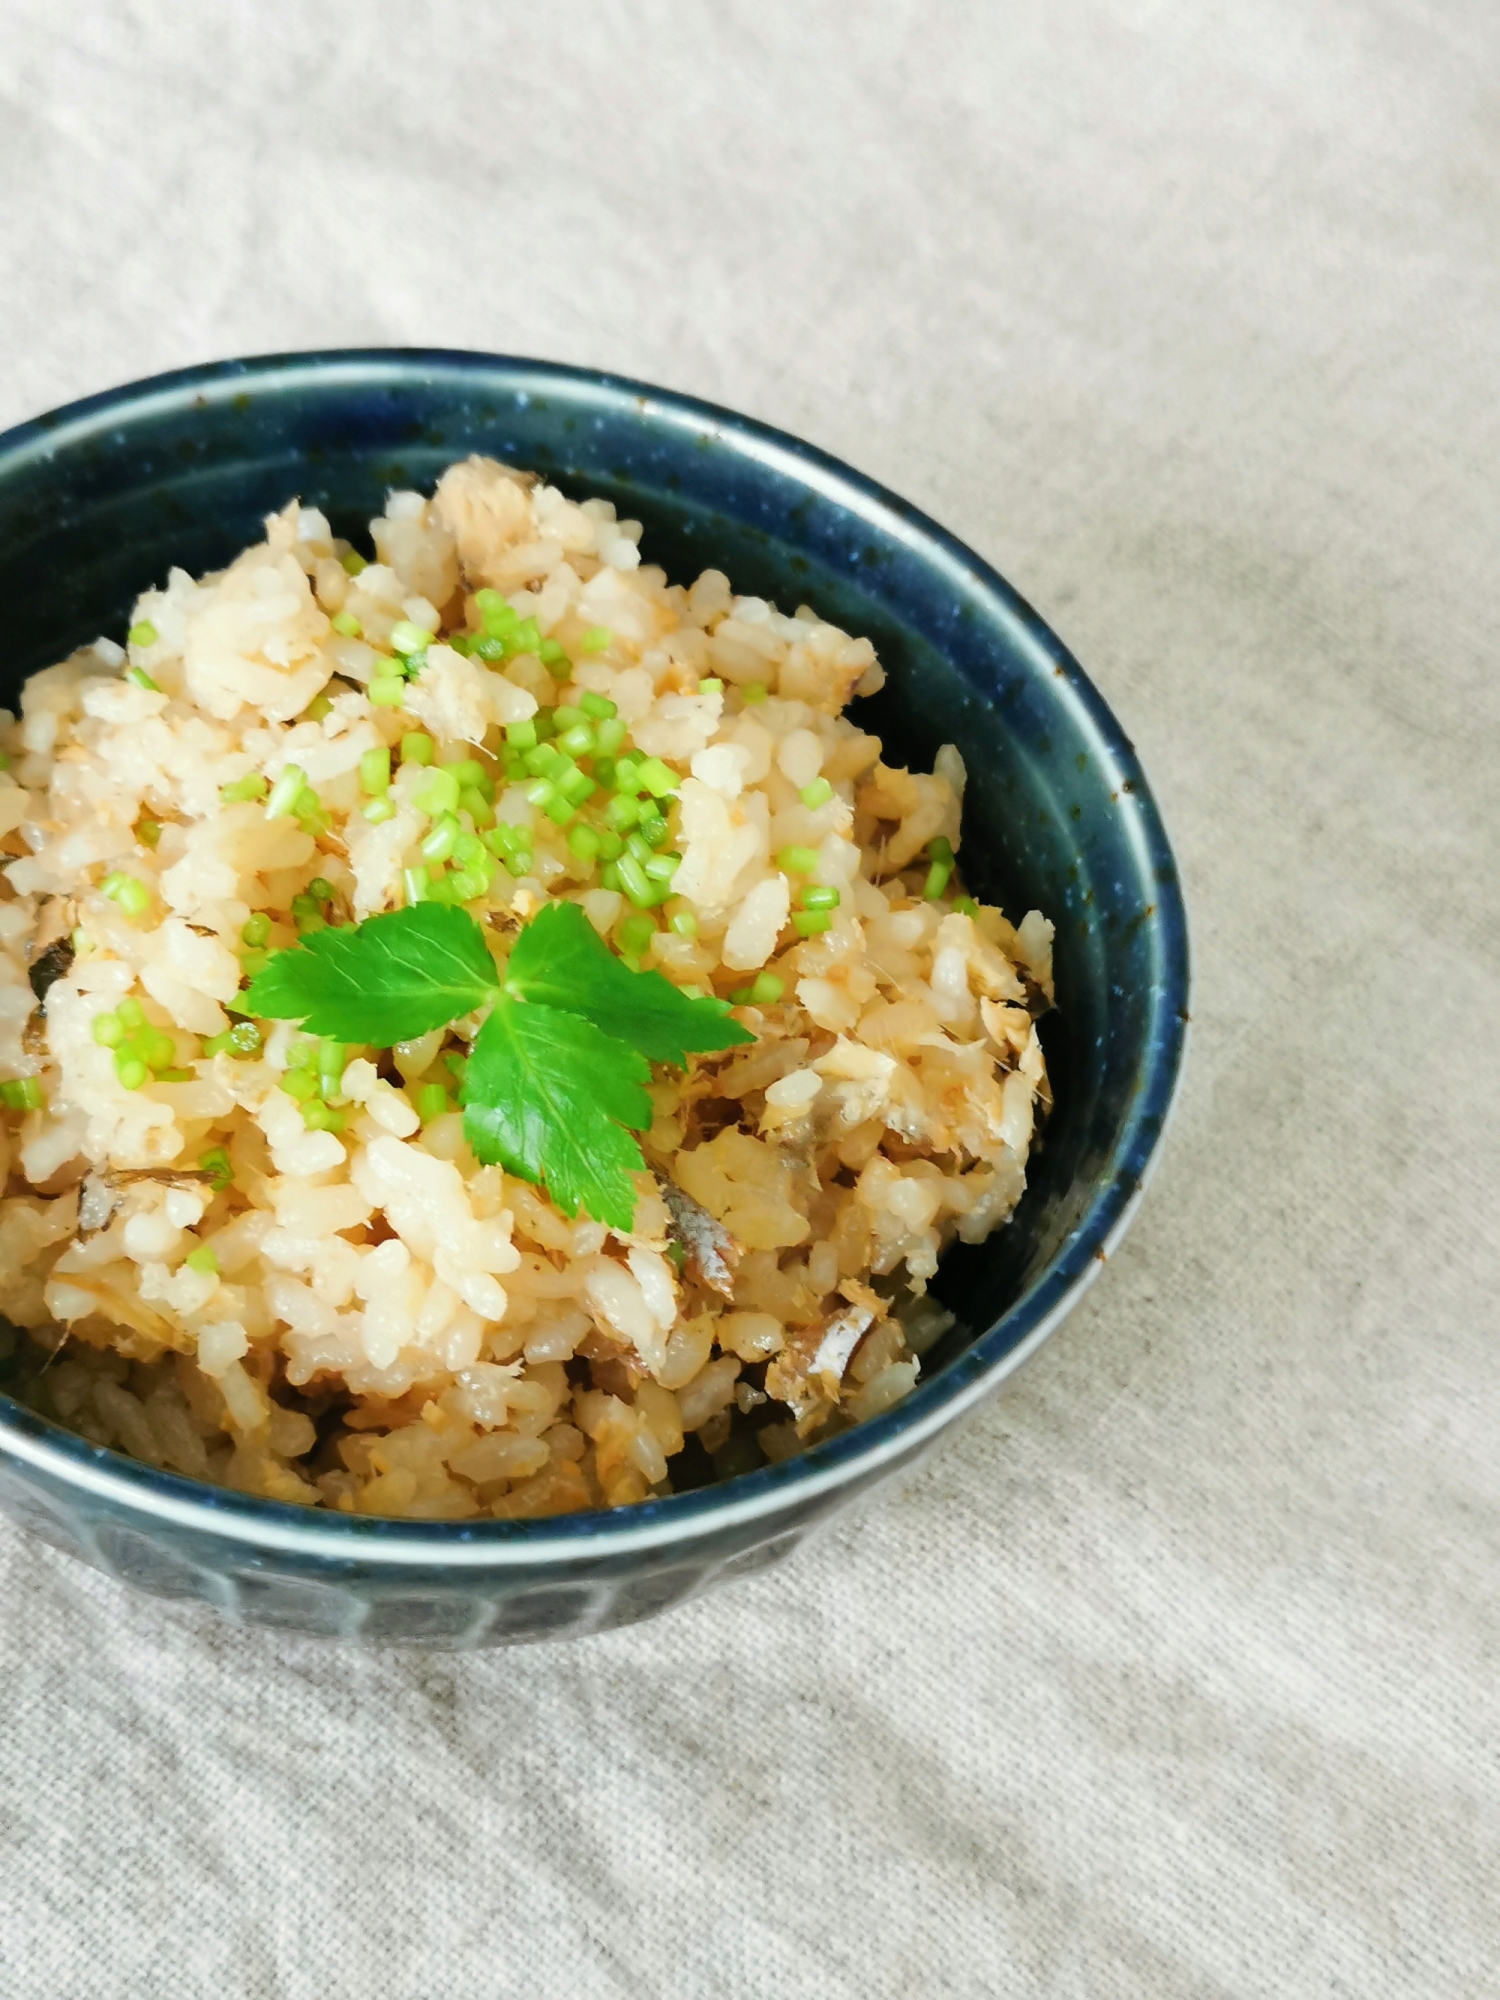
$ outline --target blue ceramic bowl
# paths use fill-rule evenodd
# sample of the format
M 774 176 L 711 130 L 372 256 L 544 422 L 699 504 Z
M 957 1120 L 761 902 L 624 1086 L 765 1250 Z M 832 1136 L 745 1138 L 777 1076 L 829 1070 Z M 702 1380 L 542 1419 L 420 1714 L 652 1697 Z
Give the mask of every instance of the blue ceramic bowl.
M 98 395 L 0 436 L 0 600 L 9 608 L 2 699 L 13 703 L 23 677 L 102 632 L 120 636 L 135 593 L 177 564 L 196 572 L 225 562 L 291 494 L 322 507 L 340 532 L 359 532 L 393 485 L 429 486 L 452 458 L 476 450 L 544 473 L 567 491 L 606 495 L 645 525 L 648 556 L 684 581 L 713 564 L 741 590 L 817 610 L 875 644 L 891 678 L 860 720 L 883 736 L 895 760 L 926 769 L 942 741 L 957 743 L 970 771 L 963 860 L 972 887 L 1017 917 L 1036 906 L 1055 920 L 1058 1007 L 1042 1030 L 1057 1103 L 1015 1220 L 983 1246 L 951 1252 L 935 1286 L 959 1324 L 927 1358 L 920 1387 L 895 1409 L 787 1463 L 627 1509 L 522 1523 L 416 1524 L 351 1518 L 247 1498 L 153 1471 L 63 1431 L 0 1394 L 0 1509 L 49 1541 L 157 1595 L 202 1600 L 243 1621 L 320 1634 L 459 1647 L 582 1633 L 642 1618 L 723 1579 L 768 1565 L 853 1497 L 906 1465 L 1012 1372 L 1076 1303 L 1122 1235 L 1154 1159 L 1179 1073 L 1188 1014 L 1185 915 L 1171 850 L 1130 741 L 1064 646 L 992 570 L 914 508 L 812 447 L 717 407 L 595 372 L 482 354 L 396 350 L 295 355 L 209 365 Z

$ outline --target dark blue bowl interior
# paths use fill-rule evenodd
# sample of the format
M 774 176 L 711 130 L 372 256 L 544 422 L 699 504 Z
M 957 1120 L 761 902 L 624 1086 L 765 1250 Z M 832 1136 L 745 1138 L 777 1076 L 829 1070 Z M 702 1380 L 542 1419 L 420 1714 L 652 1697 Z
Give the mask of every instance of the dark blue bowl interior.
M 1152 1154 L 1178 1067 L 1186 996 L 1186 933 L 1170 854 L 1128 742 L 1066 651 L 994 574 L 912 509 L 807 447 L 713 408 L 616 379 L 486 356 L 379 352 L 221 364 L 80 404 L 12 434 L 0 446 L 0 590 L 10 629 L 0 699 L 13 704 L 24 677 L 102 632 L 121 638 L 134 595 L 178 565 L 194 572 L 220 565 L 260 533 L 263 516 L 295 494 L 325 510 L 337 529 L 367 546 L 365 525 L 392 485 L 428 487 L 452 458 L 477 450 L 542 473 L 572 495 L 602 494 L 645 524 L 645 556 L 684 582 L 708 565 L 789 610 L 801 602 L 876 645 L 890 682 L 857 718 L 885 739 L 888 760 L 927 769 L 943 741 L 960 745 L 970 772 L 962 863 L 973 890 L 1017 919 L 1034 906 L 1055 920 L 1058 1006 L 1042 1028 L 1057 1104 L 1016 1219 L 984 1245 L 950 1254 L 936 1288 L 961 1321 L 924 1370 L 929 1379 L 1027 1294 L 1062 1252 L 1095 1249 L 1124 1210 Z M 1031 1329 L 1032 1315 L 1013 1315 L 1016 1340 Z

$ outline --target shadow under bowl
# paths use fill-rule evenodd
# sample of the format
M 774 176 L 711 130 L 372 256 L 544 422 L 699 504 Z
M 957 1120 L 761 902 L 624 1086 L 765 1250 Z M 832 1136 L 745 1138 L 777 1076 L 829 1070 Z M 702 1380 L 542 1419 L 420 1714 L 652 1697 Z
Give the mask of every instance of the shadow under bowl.
M 801 603 L 875 644 L 890 679 L 854 712 L 898 763 L 929 770 L 939 744 L 956 742 L 969 770 L 962 863 L 971 889 L 1016 919 L 1034 907 L 1054 920 L 1057 1008 L 1041 1029 L 1057 1102 L 1014 1220 L 983 1245 L 952 1250 L 933 1288 L 959 1323 L 925 1359 L 920 1386 L 896 1408 L 785 1463 L 630 1508 L 530 1522 L 411 1524 L 298 1509 L 199 1485 L 96 1448 L 0 1394 L 0 1509 L 47 1540 L 150 1592 L 206 1602 L 245 1622 L 363 1640 L 459 1647 L 568 1636 L 638 1619 L 787 1553 L 813 1525 L 912 1459 L 1015 1368 L 1076 1303 L 1123 1232 L 1154 1159 L 1180 1071 L 1187 1017 L 1188 959 L 1184 908 L 1170 846 L 1129 740 L 1065 647 L 998 575 L 915 508 L 807 444 L 705 403 L 593 371 L 469 352 L 374 350 L 271 357 L 203 366 L 92 397 L 0 436 L 0 598 L 9 608 L 2 700 L 14 705 L 25 677 L 103 632 L 121 638 L 134 595 L 178 565 L 194 573 L 221 565 L 260 535 L 263 516 L 296 494 L 361 543 L 391 486 L 430 487 L 447 463 L 474 450 L 540 472 L 571 495 L 601 494 L 644 524 L 646 556 L 683 582 L 710 566 L 787 609 Z

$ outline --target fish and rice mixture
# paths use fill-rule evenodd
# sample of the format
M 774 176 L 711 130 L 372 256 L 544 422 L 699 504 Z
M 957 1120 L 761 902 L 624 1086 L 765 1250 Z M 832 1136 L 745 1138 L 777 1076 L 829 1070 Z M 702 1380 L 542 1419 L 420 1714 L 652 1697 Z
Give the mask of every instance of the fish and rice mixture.
M 967 897 L 955 870 L 965 767 L 949 746 L 930 775 L 894 768 L 844 708 L 884 678 L 869 641 L 734 592 L 713 569 L 685 589 L 640 560 L 640 525 L 480 457 L 447 470 L 432 495 L 391 493 L 366 561 L 314 509 L 291 502 L 226 570 L 143 594 L 124 649 L 105 639 L 31 678 L 0 731 L 0 1143 L 6 1179 L 0 1207 L 0 1383 L 88 1439 L 178 1473 L 279 1500 L 419 1520 L 530 1516 L 627 1503 L 786 1457 L 907 1395 L 948 1316 L 924 1293 L 948 1241 L 980 1242 L 1013 1212 L 1049 1089 L 1035 1021 L 1052 1001 L 1051 924 L 1034 911 L 1017 926 Z M 476 1014 L 389 1048 L 348 1045 L 236 1010 L 271 954 L 425 899 L 466 909 L 501 968 L 522 926 L 555 899 L 569 899 L 627 964 L 731 1005 L 754 1041 L 654 1071 L 629 1230 L 563 1212 L 542 1186 L 475 1157 L 458 1097 Z

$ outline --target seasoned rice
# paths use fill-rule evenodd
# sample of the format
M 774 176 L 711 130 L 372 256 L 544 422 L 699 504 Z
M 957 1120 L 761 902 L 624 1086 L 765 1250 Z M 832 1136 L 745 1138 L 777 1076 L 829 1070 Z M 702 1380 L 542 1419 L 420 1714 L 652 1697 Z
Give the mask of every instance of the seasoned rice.
M 0 1331 L 0 1385 L 90 1440 L 191 1477 L 286 1501 L 417 1520 L 531 1516 L 626 1503 L 786 1457 L 906 1396 L 949 1318 L 926 1291 L 950 1240 L 981 1241 L 1013 1213 L 1049 1088 L 1035 1021 L 1053 1001 L 1050 923 L 972 904 L 946 854 L 959 848 L 964 763 L 949 745 L 930 775 L 892 767 L 845 707 L 884 679 L 870 642 L 733 590 L 713 569 L 684 589 L 641 560 L 639 523 L 478 457 L 449 468 L 432 495 L 391 493 L 364 564 L 317 510 L 291 502 L 226 570 L 196 580 L 180 570 L 137 601 L 127 650 L 105 639 L 32 677 L 0 731 L 0 1080 L 0 1294 L 14 1331 Z M 572 898 L 603 937 L 685 988 L 733 999 L 756 1042 L 655 1073 L 632 1231 L 562 1214 L 541 1188 L 474 1159 L 449 1089 L 474 1018 L 389 1050 L 350 1052 L 319 1124 L 282 1088 L 298 1031 L 272 1021 L 228 1043 L 249 961 L 296 944 L 312 903 L 339 924 L 403 906 L 430 822 L 414 802 L 425 767 L 399 758 L 407 732 L 431 739 L 436 764 L 478 760 L 489 776 L 457 815 L 465 835 L 502 827 L 492 881 L 464 904 L 494 937 L 496 954 L 549 899 Z M 604 863 L 531 801 L 504 733 L 587 692 L 613 703 L 637 751 L 671 767 L 670 848 L 682 858 L 650 935 Z M 367 813 L 360 758 L 391 747 L 390 813 Z M 266 794 L 290 766 L 305 776 L 297 814 L 267 815 Z M 136 1023 L 141 1074 L 103 1039 L 102 1017 Z M 826 926 L 794 922 L 807 883 L 838 892 Z M 478 644 L 502 599 L 510 649 Z M 393 645 L 415 653 L 416 677 L 394 682 Z

